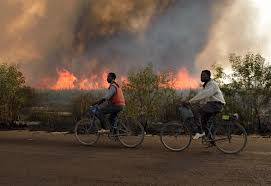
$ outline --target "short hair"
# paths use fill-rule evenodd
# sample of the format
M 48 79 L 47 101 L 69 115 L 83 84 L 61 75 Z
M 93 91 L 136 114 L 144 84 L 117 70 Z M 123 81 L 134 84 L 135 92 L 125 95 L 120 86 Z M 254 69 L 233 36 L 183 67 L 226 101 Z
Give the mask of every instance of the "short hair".
M 210 78 L 211 76 L 211 72 L 208 70 L 203 70 L 202 73 L 206 73 Z
M 115 80 L 116 78 L 116 74 L 112 72 L 111 72 L 107 75 L 110 76 Z

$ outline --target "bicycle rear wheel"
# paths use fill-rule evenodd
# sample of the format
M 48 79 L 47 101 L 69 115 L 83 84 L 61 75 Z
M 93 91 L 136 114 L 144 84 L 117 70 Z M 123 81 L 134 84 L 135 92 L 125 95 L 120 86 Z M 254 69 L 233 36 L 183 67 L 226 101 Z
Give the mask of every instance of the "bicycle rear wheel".
M 160 135 L 160 139 L 164 147 L 169 150 L 177 152 L 177 151 L 181 151 L 186 149 L 187 148 L 188 148 L 191 143 L 192 137 L 191 131 L 189 129 L 185 124 L 181 123 L 169 123 L 171 124 L 166 124 L 161 130 Z
M 140 122 L 135 119 L 128 119 L 130 120 L 118 121 L 118 126 L 117 133 L 120 143 L 126 147 L 130 148 L 134 148 L 138 146 L 142 143 L 144 139 L 145 133 L 144 129 Z
M 93 117 L 89 119 L 83 119 L 76 123 L 75 128 L 75 136 L 78 142 L 84 145 L 86 145 L 90 146 L 95 144 L 98 140 L 100 136 L 98 132 L 99 129 L 98 126 L 97 122 L 99 122 L 97 118 L 95 117 Z
M 244 127 L 237 123 L 233 122 L 222 122 L 217 128 L 215 132 L 214 139 L 217 149 L 224 153 L 229 154 L 235 154 L 240 152 L 245 148 L 247 141 L 247 134 L 244 128 Z

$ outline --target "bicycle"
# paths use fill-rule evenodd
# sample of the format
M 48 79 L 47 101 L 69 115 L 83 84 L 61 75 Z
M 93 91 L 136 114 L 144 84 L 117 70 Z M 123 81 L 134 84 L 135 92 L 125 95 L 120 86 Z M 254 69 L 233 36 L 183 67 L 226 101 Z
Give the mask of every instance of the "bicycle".
M 222 120 L 218 124 L 216 115 L 219 113 L 214 113 L 211 117 L 207 123 L 207 133 L 202 139 L 202 144 L 210 146 L 214 146 L 220 151 L 226 154 L 236 154 L 242 151 L 245 147 L 247 143 L 247 135 L 246 131 L 243 126 L 238 123 L 239 118 L 238 114 L 223 115 Z M 182 151 L 186 149 L 190 146 L 192 139 L 192 131 L 191 126 L 196 124 L 195 120 L 194 115 L 189 106 L 183 106 L 179 108 L 182 118 L 184 118 L 183 122 L 181 121 L 170 123 L 164 126 L 161 130 L 160 135 L 160 139 L 164 147 L 169 150 L 174 151 Z
M 88 117 L 77 122 L 75 126 L 74 133 L 75 131 L 75 136 L 78 142 L 84 145 L 91 146 L 95 145 L 98 141 L 101 135 L 106 134 L 108 135 L 109 139 L 113 140 L 118 141 L 124 146 L 129 148 L 133 148 L 137 147 L 143 142 L 145 134 L 143 126 L 136 120 L 132 119 L 129 119 L 122 121 L 117 117 L 112 127 L 110 124 L 110 132 L 108 133 L 100 133 L 99 131 L 101 124 L 101 122 L 97 115 L 99 111 L 99 110 L 98 106 L 92 106 L 89 110 Z

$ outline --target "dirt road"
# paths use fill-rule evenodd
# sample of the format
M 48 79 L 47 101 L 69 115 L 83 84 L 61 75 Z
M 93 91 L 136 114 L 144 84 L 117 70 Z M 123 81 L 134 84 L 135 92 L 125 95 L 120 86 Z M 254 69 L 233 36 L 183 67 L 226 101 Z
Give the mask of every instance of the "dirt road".
M 31 133 L 26 131 L 14 131 L 10 132 L 0 132 L 0 185 L 95 185 L 185 185 L 189 184 L 196 185 L 271 185 L 271 138 L 264 138 L 250 137 L 245 151 L 238 155 L 225 155 L 213 148 L 206 149 L 200 143 L 200 141 L 193 142 L 192 146 L 187 150 L 183 152 L 175 153 L 166 151 L 161 145 L 158 137 L 151 136 L 146 138 L 142 147 L 135 149 L 130 149 L 124 148 L 118 143 L 109 141 L 108 139 L 102 139 L 96 147 L 85 147 L 79 145 L 71 134 L 51 134 L 40 132 Z

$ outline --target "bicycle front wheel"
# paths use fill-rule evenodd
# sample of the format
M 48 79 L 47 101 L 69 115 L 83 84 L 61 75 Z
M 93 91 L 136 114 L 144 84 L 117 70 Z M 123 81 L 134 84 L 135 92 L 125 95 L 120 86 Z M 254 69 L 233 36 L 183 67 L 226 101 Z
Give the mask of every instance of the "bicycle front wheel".
M 219 125 L 218 126 L 215 132 L 214 140 L 216 145 L 217 149 L 227 154 L 235 154 L 241 152 L 245 147 L 247 143 L 247 134 L 245 129 L 244 128 L 244 127 L 237 123 L 233 122 L 224 122 Z
M 130 120 L 120 121 L 118 123 L 118 129 L 117 133 L 120 143 L 126 147 L 130 148 L 134 148 L 138 146 L 142 143 L 144 139 L 145 133 L 144 129 L 140 122 L 135 119 L 128 119 Z
M 90 146 L 95 144 L 98 140 L 100 136 L 98 132 L 99 129 L 97 123 L 98 120 L 94 117 L 93 118 L 87 119 L 83 119 L 78 122 L 77 123 L 75 127 L 75 136 L 78 142 L 84 145 L 86 145 Z
M 160 139 L 164 147 L 169 150 L 177 152 L 177 151 L 181 151 L 186 149 L 187 148 L 188 148 L 191 143 L 192 137 L 192 135 L 189 129 L 185 124 L 181 123 L 169 123 L 171 124 L 166 124 L 161 130 L 160 135 Z

